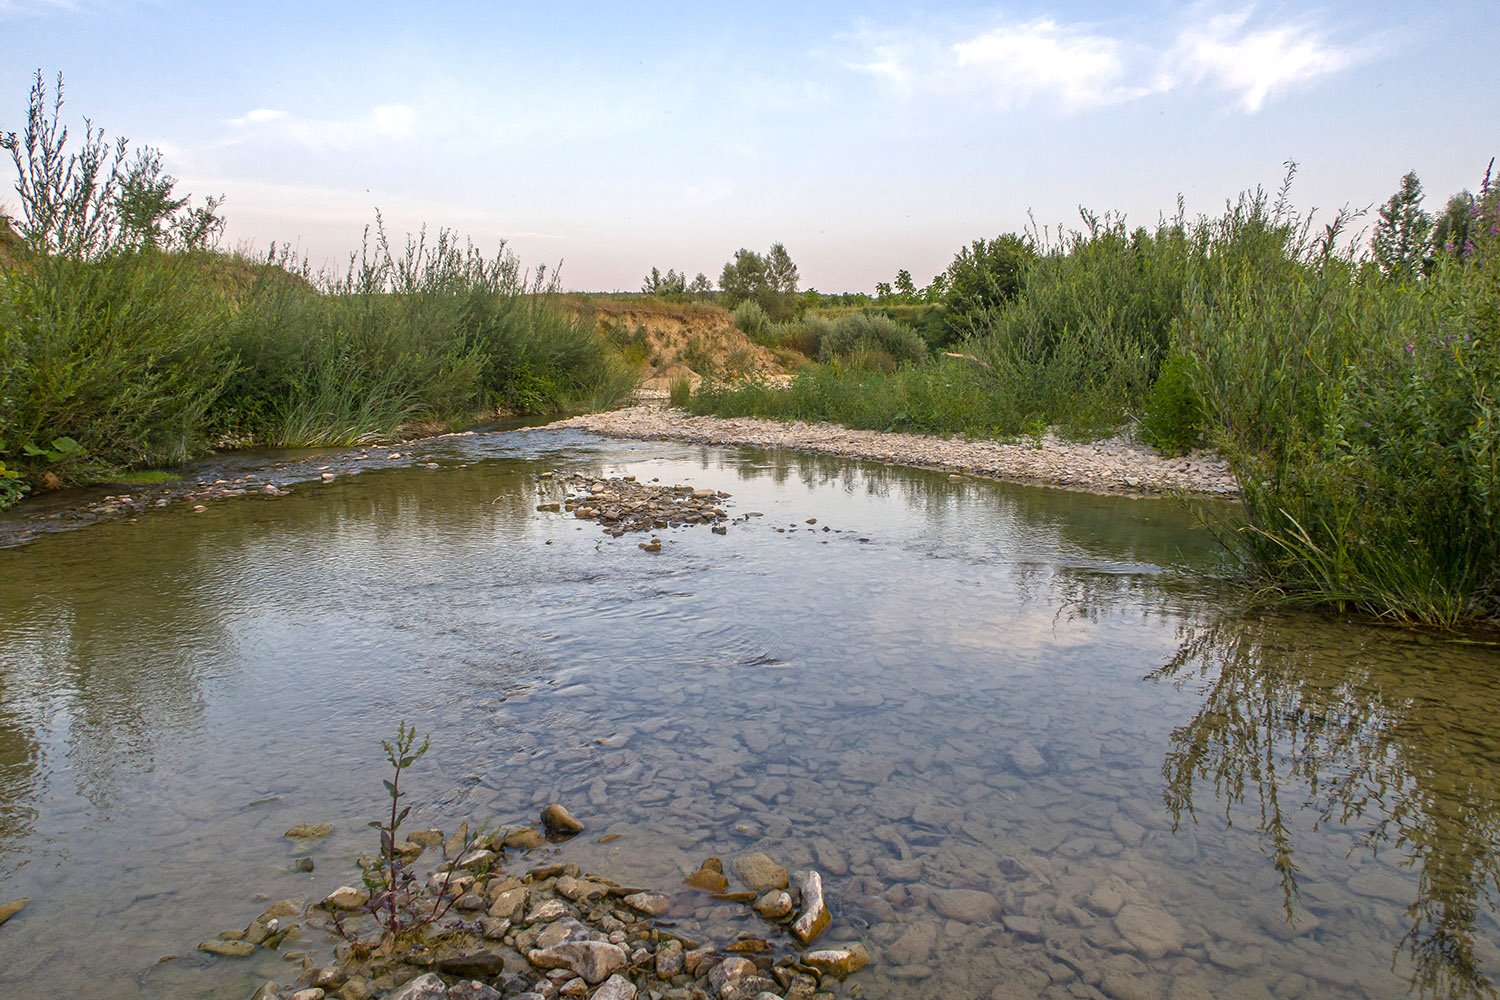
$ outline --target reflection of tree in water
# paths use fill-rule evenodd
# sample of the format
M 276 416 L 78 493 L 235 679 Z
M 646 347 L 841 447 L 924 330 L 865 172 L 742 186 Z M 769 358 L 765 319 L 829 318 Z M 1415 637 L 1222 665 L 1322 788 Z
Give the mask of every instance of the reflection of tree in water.
M 1500 678 L 1493 656 L 1465 647 L 1420 640 L 1396 641 L 1387 633 L 1363 630 L 1342 645 L 1329 644 L 1330 626 L 1301 627 L 1293 618 L 1240 619 L 1227 617 L 1194 632 L 1154 678 L 1201 684 L 1204 702 L 1192 721 L 1174 730 L 1164 768 L 1166 802 L 1177 820 L 1194 815 L 1192 793 L 1197 782 L 1210 780 L 1226 812 L 1249 799 L 1259 806 L 1259 832 L 1281 878 L 1288 919 L 1295 919 L 1298 870 L 1289 819 L 1301 809 L 1315 810 L 1318 824 L 1364 825 L 1360 841 L 1372 852 L 1394 848 L 1418 875 L 1415 900 L 1406 910 L 1408 927 L 1398 946 L 1413 958 L 1413 988 L 1432 996 L 1496 996 L 1476 954 L 1477 922 L 1500 900 Z
M 36 809 L 30 804 L 40 759 L 40 751 L 32 731 L 23 717 L 9 707 L 16 702 L 12 692 L 8 691 L 4 673 L 0 671 L 0 879 L 13 867 L 12 848 L 25 839 L 36 816 Z

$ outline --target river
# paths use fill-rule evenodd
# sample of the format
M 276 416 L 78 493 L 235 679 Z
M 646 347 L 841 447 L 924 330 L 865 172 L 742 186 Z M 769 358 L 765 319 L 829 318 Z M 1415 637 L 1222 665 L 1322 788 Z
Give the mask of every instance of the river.
M 588 826 L 564 857 L 620 881 L 673 891 L 704 857 L 762 850 L 788 867 L 823 871 L 836 919 L 825 939 L 865 941 L 875 960 L 847 983 L 869 997 L 1376 997 L 1484 995 L 1499 969 L 1500 655 L 1492 645 L 1292 613 L 1239 611 L 1215 542 L 1174 502 L 1017 486 L 829 456 L 602 439 L 576 430 L 530 429 L 431 440 L 384 469 L 293 485 L 289 493 L 166 507 L 0 549 L 0 900 L 32 898 L 0 931 L 0 992 L 7 996 L 246 997 L 267 977 L 290 983 L 297 971 L 272 950 L 238 961 L 196 952 L 196 942 L 244 924 L 274 898 L 318 896 L 357 878 L 354 857 L 373 849 L 386 769 L 380 746 L 403 720 L 432 735 L 432 749 L 405 777 L 415 824 L 451 830 L 460 820 L 531 821 L 545 803 L 563 801 Z M 702 526 L 663 531 L 660 554 L 537 504 L 559 496 L 551 471 L 620 475 L 727 491 L 734 522 L 721 537 Z M 673 916 L 685 925 L 732 934 L 745 917 L 684 890 Z M 301 846 L 281 835 L 299 822 L 333 823 L 309 873 L 292 870 Z M 309 934 L 298 947 L 326 958 L 333 943 Z

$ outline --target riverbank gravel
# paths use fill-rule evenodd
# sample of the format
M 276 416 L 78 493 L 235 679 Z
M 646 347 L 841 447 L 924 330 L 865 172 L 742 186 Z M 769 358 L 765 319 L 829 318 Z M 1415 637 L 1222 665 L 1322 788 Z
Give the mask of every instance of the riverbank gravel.
M 700 417 L 660 405 L 642 404 L 619 410 L 578 416 L 549 425 L 582 429 L 612 437 L 793 449 L 945 470 L 954 473 L 1089 491 L 1143 494 L 1179 491 L 1228 497 L 1238 495 L 1238 485 L 1226 462 L 1214 453 L 1196 450 L 1182 457 L 1164 456 L 1149 446 L 1122 435 L 1087 443 L 1065 441 L 1050 433 L 1038 439 L 1027 438 L 1014 443 L 851 429 L 828 423 L 785 422 L 755 418 Z

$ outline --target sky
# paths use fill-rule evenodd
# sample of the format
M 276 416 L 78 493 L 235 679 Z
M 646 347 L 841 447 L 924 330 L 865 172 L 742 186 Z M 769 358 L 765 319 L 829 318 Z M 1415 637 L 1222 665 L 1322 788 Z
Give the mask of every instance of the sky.
M 651 267 L 717 276 L 737 249 L 786 245 L 807 288 L 867 292 L 905 267 L 921 286 L 970 241 L 1037 226 L 1077 228 L 1080 206 L 1151 226 L 1183 197 L 1189 215 L 1214 214 L 1242 190 L 1280 185 L 1288 159 L 1299 164 L 1291 201 L 1325 220 L 1341 207 L 1375 210 L 1416 169 L 1433 212 L 1456 190 L 1477 188 L 1500 145 L 1500 23 L 1490 2 L 1181 3 L 1165 0 L 1053 3 L 904 2 L 692 3 L 187 3 L 164 0 L 0 0 L 0 131 L 20 131 L 34 74 L 65 79 L 64 121 L 158 148 L 180 194 L 224 195 L 225 248 L 255 251 L 290 243 L 315 266 L 342 266 L 379 210 L 393 236 L 446 227 L 492 251 L 503 241 L 528 265 L 560 266 L 563 286 L 579 290 L 636 290 Z M 19 210 L 7 164 L 0 209 Z

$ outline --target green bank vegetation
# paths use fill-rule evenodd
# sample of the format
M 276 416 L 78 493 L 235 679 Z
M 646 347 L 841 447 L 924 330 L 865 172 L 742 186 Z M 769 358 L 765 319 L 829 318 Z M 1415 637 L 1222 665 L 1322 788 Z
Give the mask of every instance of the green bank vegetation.
M 1111 433 L 1127 424 L 1167 452 L 1208 444 L 1226 456 L 1243 486 L 1244 526 L 1221 533 L 1276 598 L 1446 626 L 1500 617 L 1500 401 L 1500 209 L 1500 190 L 1487 174 L 1477 195 L 1462 191 L 1435 220 L 1424 211 L 1415 174 L 1379 211 L 1370 243 L 1348 240 L 1349 212 L 1319 228 L 1289 207 L 1293 164 L 1279 193 L 1246 193 L 1215 217 L 1173 216 L 1148 229 L 1084 212 L 1082 228 L 975 241 L 929 286 L 919 290 L 904 271 L 863 309 L 809 312 L 778 322 L 744 305 L 735 317 L 753 339 L 794 346 L 815 360 L 783 391 L 759 383 L 704 386 L 688 403 L 695 412 L 833 421 L 856 427 L 1013 438 L 1051 426 L 1075 438 Z
M 177 195 L 156 151 L 107 142 L 102 130 L 88 128 L 75 144 L 60 122 L 61 78 L 50 102 L 38 73 L 23 131 L 0 136 L 15 165 L 19 211 L 14 225 L 0 225 L 0 508 L 15 501 L 31 482 L 78 482 L 118 475 L 121 470 L 177 464 L 214 446 L 351 444 L 394 435 L 403 428 L 468 422 L 498 410 L 527 413 L 614 405 L 633 389 L 634 373 L 596 332 L 590 320 L 562 307 L 544 267 L 529 274 L 503 246 L 489 255 L 445 230 L 430 239 L 425 232 L 393 246 L 379 217 L 342 274 L 313 273 L 284 247 L 257 257 L 224 254 L 213 249 L 223 223 L 217 198 L 196 205 Z

